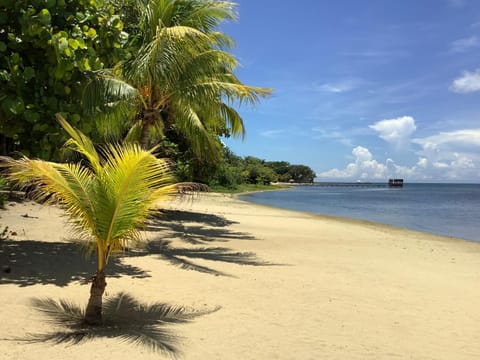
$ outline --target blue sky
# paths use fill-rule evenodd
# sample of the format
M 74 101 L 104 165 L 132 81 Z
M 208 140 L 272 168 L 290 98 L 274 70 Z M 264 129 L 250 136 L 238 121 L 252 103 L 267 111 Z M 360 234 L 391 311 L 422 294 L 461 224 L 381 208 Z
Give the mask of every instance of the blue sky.
M 238 0 L 239 19 L 236 23 L 226 24 L 221 29 L 235 39 L 237 46 L 234 51 L 241 65 L 237 73 L 245 84 L 274 88 L 274 94 L 253 108 L 240 108 L 247 130 L 246 140 L 226 139 L 226 144 L 239 156 L 251 155 L 270 161 L 281 160 L 310 166 L 317 174 L 317 180 L 382 181 L 390 177 L 401 177 L 413 181 L 480 182 L 480 0 L 299 0 L 295 2 L 272 0 Z

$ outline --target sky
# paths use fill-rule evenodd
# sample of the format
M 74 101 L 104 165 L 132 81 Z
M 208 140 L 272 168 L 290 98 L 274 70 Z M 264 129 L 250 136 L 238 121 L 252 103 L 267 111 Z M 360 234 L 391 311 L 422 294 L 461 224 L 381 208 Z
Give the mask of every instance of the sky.
M 239 156 L 253 156 L 270 161 L 287 161 L 291 163 L 308 165 L 317 173 L 317 181 L 382 181 L 394 177 L 414 182 L 480 182 L 480 0 L 305 0 L 289 1 L 269 0 L 237 0 L 239 21 L 222 25 L 222 30 L 237 42 L 233 51 L 240 64 L 236 75 L 247 85 L 274 88 L 273 94 L 254 107 L 244 106 L 240 108 L 247 134 L 245 140 L 228 138 L 223 142 Z

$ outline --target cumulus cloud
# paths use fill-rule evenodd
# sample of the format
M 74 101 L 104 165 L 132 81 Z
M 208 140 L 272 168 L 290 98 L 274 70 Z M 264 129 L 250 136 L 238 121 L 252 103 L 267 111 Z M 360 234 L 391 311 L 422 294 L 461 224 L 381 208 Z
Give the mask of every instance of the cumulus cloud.
M 450 87 L 450 90 L 457 93 L 469 93 L 473 92 L 480 91 L 480 69 L 478 69 L 473 72 L 465 71 L 462 76 L 454 80 Z
M 355 147 L 352 151 L 355 160 L 347 165 L 344 169 L 332 169 L 316 175 L 320 178 L 349 181 L 362 180 L 385 181 L 389 178 L 403 178 L 409 181 L 480 181 L 480 129 L 465 129 L 445 132 L 422 138 L 413 139 L 412 142 L 420 146 L 421 150 L 417 151 L 418 159 L 414 165 L 405 165 L 397 164 L 395 160 L 388 158 L 384 163 L 378 162 L 367 148 L 360 146 Z
M 377 132 L 382 139 L 394 145 L 398 148 L 405 146 L 409 142 L 410 136 L 416 129 L 415 121 L 412 117 L 408 116 L 404 116 L 399 118 L 391 119 L 387 119 L 379 121 L 369 127 Z
M 324 178 L 347 179 L 367 180 L 370 179 L 385 179 L 387 170 L 386 166 L 374 160 L 372 155 L 368 149 L 361 146 L 357 146 L 352 151 L 352 153 L 355 158 L 355 162 L 348 164 L 345 169 L 334 169 L 318 174 L 317 177 Z
M 467 179 L 474 180 L 480 178 L 480 129 L 464 129 L 448 132 L 444 132 L 424 138 L 413 139 L 412 142 L 421 146 L 421 150 L 418 153 L 426 159 L 425 172 L 429 174 L 433 178 L 437 177 L 446 180 L 452 180 Z
M 480 129 L 464 129 L 448 132 L 442 132 L 438 134 L 423 138 L 416 138 L 411 141 L 422 146 L 423 150 L 431 155 L 440 151 L 452 151 L 456 149 L 470 149 L 476 152 L 480 150 Z

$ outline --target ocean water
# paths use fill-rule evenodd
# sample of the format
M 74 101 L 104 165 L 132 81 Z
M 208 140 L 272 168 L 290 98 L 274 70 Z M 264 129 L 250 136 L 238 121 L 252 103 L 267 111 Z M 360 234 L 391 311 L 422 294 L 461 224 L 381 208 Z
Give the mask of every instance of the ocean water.
M 406 183 L 403 188 L 389 188 L 381 183 L 374 187 L 360 186 L 296 186 L 288 190 L 264 192 L 243 195 L 241 199 L 256 203 L 295 210 L 366 220 L 392 225 L 404 228 L 476 241 L 480 241 L 480 184 L 414 184 Z

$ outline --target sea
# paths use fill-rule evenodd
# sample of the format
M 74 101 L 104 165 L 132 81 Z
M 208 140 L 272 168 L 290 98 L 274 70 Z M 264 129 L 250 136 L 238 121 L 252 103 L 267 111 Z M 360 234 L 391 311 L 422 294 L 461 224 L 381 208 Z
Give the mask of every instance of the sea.
M 443 184 L 405 183 L 402 188 L 390 188 L 384 184 L 334 184 L 337 186 L 327 186 L 319 184 L 295 186 L 287 190 L 261 192 L 242 195 L 242 199 L 250 202 L 293 210 L 309 212 L 371 221 L 419 231 L 448 236 L 474 241 L 480 241 L 480 184 Z

